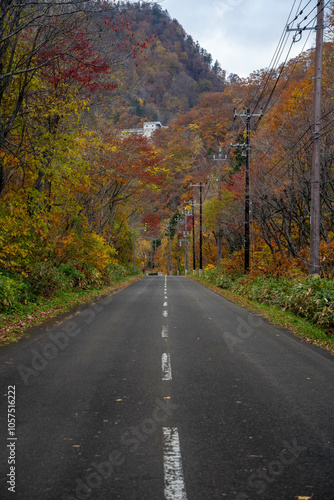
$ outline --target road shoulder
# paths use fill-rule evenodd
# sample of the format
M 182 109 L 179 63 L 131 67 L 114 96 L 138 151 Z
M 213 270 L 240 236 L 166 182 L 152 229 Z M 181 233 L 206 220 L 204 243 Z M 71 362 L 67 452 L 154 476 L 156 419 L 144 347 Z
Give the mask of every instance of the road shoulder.
M 11 315 L 1 315 L 2 325 L 0 329 L 0 348 L 4 346 L 15 342 L 28 335 L 30 328 L 39 326 L 45 322 L 53 321 L 57 320 L 58 322 L 66 319 L 69 313 L 73 313 L 78 308 L 94 302 L 106 296 L 112 295 L 126 288 L 144 277 L 142 276 L 133 276 L 120 283 L 116 283 L 112 285 L 99 290 L 92 290 L 79 297 L 74 298 L 66 303 L 64 303 L 54 306 L 45 301 L 41 307 L 36 306 L 36 313 L 27 312 L 19 315 L 15 314 Z
M 308 343 L 315 345 L 324 349 L 334 355 L 334 349 L 330 342 L 326 341 L 326 333 L 319 328 L 311 324 L 302 318 L 291 313 L 274 307 L 252 301 L 241 296 L 235 294 L 227 290 L 219 288 L 210 284 L 204 280 L 193 276 L 186 276 L 194 281 L 222 296 L 226 299 L 248 310 L 259 313 L 273 324 L 287 329 L 294 335 Z

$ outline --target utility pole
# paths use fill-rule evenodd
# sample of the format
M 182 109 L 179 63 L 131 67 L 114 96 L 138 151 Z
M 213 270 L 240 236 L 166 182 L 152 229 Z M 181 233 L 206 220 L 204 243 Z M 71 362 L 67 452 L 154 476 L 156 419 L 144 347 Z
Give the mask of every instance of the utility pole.
M 304 30 L 316 30 L 315 66 L 313 110 L 314 128 L 312 132 L 313 136 L 313 148 L 311 178 L 311 195 L 310 218 L 310 251 L 309 274 L 319 274 L 320 270 L 320 229 L 321 213 L 320 192 L 321 170 L 321 111 L 322 89 L 322 74 L 323 52 L 324 11 L 324 0 L 319 0 L 317 4 L 317 23 L 315 27 L 307 27 L 303 28 L 298 25 L 296 29 L 287 27 L 288 32 L 294 31 L 298 33 L 293 37 L 293 41 L 299 41 Z M 296 40 L 298 34 L 300 38 Z
M 171 249 L 171 222 L 168 222 L 167 226 L 169 239 L 169 251 L 168 262 L 169 274 L 171 277 L 172 273 L 172 266 Z
M 133 228 L 133 273 L 136 274 L 136 267 L 135 263 L 136 251 L 136 239 L 135 228 Z
M 246 274 L 249 271 L 250 267 L 250 153 L 251 149 L 250 142 L 250 130 L 251 118 L 255 116 L 256 117 L 263 117 L 262 107 L 260 114 L 250 114 L 250 109 L 248 106 L 247 110 L 243 107 L 243 113 L 237 115 L 236 108 L 234 110 L 234 120 L 238 117 L 242 118 L 246 118 L 246 161 L 245 184 L 245 219 L 244 240 L 245 244 L 244 259 L 244 270 Z
M 184 239 L 182 241 L 186 242 L 185 243 L 185 275 L 189 274 L 188 273 L 189 262 L 188 261 L 188 238 L 189 234 L 188 227 L 187 228 L 188 223 L 187 218 L 190 214 L 187 209 L 183 213 L 185 218 L 184 221 L 184 228 L 183 235 Z
M 177 276 L 179 276 L 180 272 L 180 264 L 179 249 L 181 245 L 181 242 L 179 236 L 179 224 L 182 220 L 183 219 L 179 217 L 178 216 L 176 220 L 177 226 L 177 230 L 176 228 L 177 234 Z
M 221 227 L 218 227 L 217 242 L 217 266 L 219 266 L 221 261 L 222 250 L 222 246 L 223 232 Z M 220 203 L 221 199 L 221 164 L 219 164 L 218 175 L 218 200 Z M 224 158 L 222 157 L 221 148 L 219 148 L 219 152 L 218 157 L 217 159 L 215 155 L 213 155 L 213 161 L 219 161 L 217 162 L 227 161 L 227 156 L 226 154 Z
M 313 148 L 311 180 L 311 210 L 310 233 L 310 251 L 309 274 L 320 274 L 320 231 L 321 213 L 320 192 L 321 170 L 321 138 L 320 134 L 321 128 L 321 110 L 322 88 L 322 70 L 323 48 L 324 12 L 324 0 L 318 1 L 317 12 L 316 41 L 315 66 L 314 89 L 314 101 L 313 105 L 314 115 Z
M 185 276 L 187 276 L 188 272 L 188 236 L 187 231 L 185 231 L 183 232 L 184 238 L 183 240 L 180 240 L 185 242 L 184 253 L 184 260 L 185 272 Z
M 196 263 L 195 246 L 195 222 L 194 205 L 194 201 L 192 198 L 192 216 L 193 234 L 193 274 L 195 273 L 196 267 Z
M 179 276 L 180 272 L 180 262 L 179 249 L 181 242 L 180 244 L 179 234 L 177 234 L 177 276 Z
M 193 258 L 193 274 L 195 274 L 196 268 L 196 259 L 195 240 L 195 208 L 193 207 L 198 206 L 199 206 L 199 203 L 195 203 L 195 200 L 193 199 L 189 200 L 188 199 L 188 203 L 191 203 L 192 210 L 191 214 L 192 218 L 193 234 L 192 238 Z
M 200 216 L 199 220 L 200 224 L 200 248 L 199 267 L 199 277 L 201 277 L 203 268 L 203 257 L 202 246 L 203 240 L 202 221 L 202 202 L 203 204 L 202 195 L 202 189 L 204 185 L 205 184 L 200 183 L 199 185 L 200 189 Z
M 199 187 L 200 193 L 200 198 L 199 202 L 200 208 L 200 215 L 199 220 L 200 226 L 199 231 L 200 229 L 199 242 L 200 246 L 199 253 L 199 275 L 201 278 L 203 267 L 203 251 L 202 253 L 203 240 L 202 219 L 203 219 L 202 215 L 202 201 L 203 203 L 202 196 L 202 188 L 205 187 L 205 183 L 201 183 L 194 184 L 190 184 L 191 187 Z

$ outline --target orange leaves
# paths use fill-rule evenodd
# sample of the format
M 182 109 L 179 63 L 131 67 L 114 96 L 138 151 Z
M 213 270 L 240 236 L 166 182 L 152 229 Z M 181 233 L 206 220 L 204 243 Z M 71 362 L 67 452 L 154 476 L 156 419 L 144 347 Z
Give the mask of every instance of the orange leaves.
M 161 217 L 158 215 L 150 214 L 146 214 L 143 218 L 142 220 L 143 224 L 147 224 L 147 232 L 150 234 L 154 234 L 159 228 L 159 226 L 161 222 Z
M 104 170 L 101 177 L 112 178 L 117 177 L 124 182 L 131 181 L 133 185 L 136 181 L 146 186 L 148 183 L 157 184 L 161 184 L 163 180 L 159 170 L 159 163 L 161 159 L 158 150 L 143 137 L 135 134 L 123 137 L 105 134 L 103 142 L 105 146 L 102 152 L 102 163 Z

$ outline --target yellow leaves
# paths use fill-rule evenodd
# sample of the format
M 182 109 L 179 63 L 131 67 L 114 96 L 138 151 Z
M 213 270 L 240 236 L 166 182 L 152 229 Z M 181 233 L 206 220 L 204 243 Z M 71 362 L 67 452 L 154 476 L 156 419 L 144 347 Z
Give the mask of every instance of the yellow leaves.
M 117 253 L 116 249 L 107 245 L 103 237 L 91 232 L 88 226 L 82 228 L 81 233 L 72 231 L 65 234 L 61 237 L 58 237 L 56 243 L 56 256 L 60 261 L 65 263 L 71 261 L 78 262 L 82 265 L 86 265 L 97 270 L 98 272 L 102 272 L 108 264 L 112 264 L 117 263 L 115 256 Z

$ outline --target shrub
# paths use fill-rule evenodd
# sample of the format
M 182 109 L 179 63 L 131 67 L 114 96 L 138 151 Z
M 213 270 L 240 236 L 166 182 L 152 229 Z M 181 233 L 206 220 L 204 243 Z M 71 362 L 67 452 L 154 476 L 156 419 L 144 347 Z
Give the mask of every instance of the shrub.
M 4 273 L 0 273 L 0 310 L 4 310 L 8 308 L 16 308 L 19 304 L 23 304 L 33 300 L 35 298 L 31 287 L 28 282 L 24 280 L 19 276 L 14 276 L 10 277 Z
M 69 279 L 62 273 L 60 269 L 45 261 L 46 262 L 41 262 L 35 266 L 30 274 L 28 279 L 31 286 L 33 290 L 36 295 L 41 296 L 49 297 L 53 295 L 57 290 L 61 290 L 69 287 Z
M 225 289 L 229 289 L 234 293 L 241 295 L 251 300 L 281 308 L 292 312 L 297 315 L 306 319 L 316 325 L 329 331 L 334 331 L 334 281 L 328 279 L 312 276 L 292 279 L 287 277 L 263 276 L 258 276 L 250 274 L 237 279 L 234 279 L 222 273 L 218 268 L 205 271 L 203 277 L 215 286 Z
M 222 275 L 217 276 L 216 281 L 216 286 L 223 289 L 227 289 L 231 288 L 232 284 L 232 279 L 228 276 L 222 274 Z
M 115 279 L 128 276 L 130 274 L 132 274 L 130 267 L 119 264 L 109 264 L 111 265 L 107 265 L 107 270 L 112 279 Z
M 86 281 L 85 274 L 77 268 L 75 264 L 61 264 L 59 267 L 60 272 L 67 278 L 69 287 L 72 288 L 84 288 Z
M 216 282 L 216 280 L 220 272 L 218 268 L 211 267 L 207 266 L 209 267 L 205 269 L 202 274 L 203 278 L 209 281 L 210 283 L 215 284 Z
M 322 327 L 333 329 L 334 327 L 334 281 L 311 276 L 303 281 L 296 281 L 293 286 L 291 291 L 291 295 L 287 298 L 285 308 L 301 316 Z
M 232 286 L 232 291 L 245 296 L 250 299 L 253 300 L 270 305 L 273 305 L 284 308 L 287 295 L 291 294 L 292 283 L 288 280 L 284 278 L 264 277 L 247 277 L 235 281 Z

